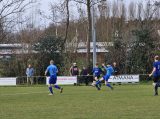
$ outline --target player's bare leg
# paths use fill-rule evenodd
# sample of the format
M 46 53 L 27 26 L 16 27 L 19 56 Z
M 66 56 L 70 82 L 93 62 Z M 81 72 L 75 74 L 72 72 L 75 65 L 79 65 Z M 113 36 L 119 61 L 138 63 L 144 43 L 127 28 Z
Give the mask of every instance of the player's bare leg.
M 95 81 L 98 81 L 97 77 L 95 77 Z
M 155 84 L 158 84 L 153 82 L 153 86 L 157 85 Z
M 99 78 L 95 77 L 96 82 L 95 85 L 97 83 L 98 79 Z M 100 84 L 99 85 L 101 88 Z
M 103 81 L 104 80 L 103 77 L 98 81 Z
M 97 81 L 93 81 L 94 85 L 96 82 Z
M 92 85 L 95 86 L 96 82 L 98 81 L 97 77 L 95 77 Z

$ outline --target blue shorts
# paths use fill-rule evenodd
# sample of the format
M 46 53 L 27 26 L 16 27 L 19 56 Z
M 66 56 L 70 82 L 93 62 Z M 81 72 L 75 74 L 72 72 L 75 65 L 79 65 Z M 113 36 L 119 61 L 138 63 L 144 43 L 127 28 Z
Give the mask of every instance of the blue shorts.
M 111 77 L 107 75 L 106 75 L 102 77 L 104 78 L 103 79 L 106 81 L 109 81 L 107 80 Z
M 49 84 L 56 84 L 57 78 L 57 76 L 56 75 L 52 75 L 51 77 L 50 75 Z

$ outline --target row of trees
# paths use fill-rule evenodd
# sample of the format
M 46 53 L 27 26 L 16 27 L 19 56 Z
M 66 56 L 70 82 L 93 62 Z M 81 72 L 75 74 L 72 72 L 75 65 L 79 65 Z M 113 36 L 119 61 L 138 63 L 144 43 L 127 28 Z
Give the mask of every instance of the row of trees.
M 128 43 L 124 42 L 123 41 L 121 35 L 120 37 L 116 37 L 114 41 L 113 42 L 113 46 L 111 46 L 107 48 L 109 51 L 106 56 L 106 58 L 105 60 L 110 62 L 112 61 L 116 61 L 121 70 L 121 73 L 124 74 L 149 74 L 151 71 L 153 66 L 154 58 L 155 55 L 160 55 L 159 50 L 159 41 L 157 37 L 154 37 L 154 29 L 149 27 L 148 27 L 145 26 L 140 29 L 138 29 L 132 30 L 132 32 L 131 34 L 134 39 Z
M 69 75 L 69 69 L 73 62 L 78 60 L 80 66 L 86 64 L 88 68 L 92 68 L 90 64 L 91 63 L 90 54 L 90 43 L 92 40 L 91 11 L 91 0 L 63 0 L 59 3 L 49 3 L 51 15 L 47 16 L 44 12 L 38 9 L 36 15 L 34 15 L 30 18 L 24 19 L 23 12 L 28 9 L 28 5 L 32 4 L 36 5 L 36 1 L 31 1 L 26 4 L 26 0 L 23 0 L 23 5 L 21 0 L 12 0 L 12 5 L 9 0 L 6 2 L 2 1 L 0 2 L 4 9 L 14 8 L 13 6 L 18 4 L 19 6 L 17 9 L 15 6 L 15 11 L 8 13 L 13 19 L 12 15 L 15 16 L 15 14 L 21 13 L 22 16 L 17 16 L 17 22 L 15 23 L 16 20 L 11 19 L 10 23 L 16 25 L 18 30 L 14 31 L 12 29 L 16 27 L 11 27 L 7 28 L 6 25 L 8 23 L 6 19 L 10 19 L 10 16 L 4 15 L 7 13 L 2 10 L 0 15 L 1 19 L 0 24 L 1 32 L 0 43 L 24 43 L 29 44 L 29 53 L 27 54 L 24 53 L 20 54 L 20 60 L 17 60 L 17 56 L 8 62 L 3 62 L 3 65 L 1 65 L 2 71 L 3 76 L 20 76 L 25 75 L 25 70 L 29 62 L 31 62 L 35 70 L 35 75 L 44 75 L 44 71 L 47 66 L 50 59 L 53 59 L 60 70 L 60 75 Z M 106 48 L 109 52 L 105 53 L 106 57 L 103 61 L 110 62 L 116 61 L 121 70 L 121 73 L 149 73 L 152 68 L 153 56 L 159 54 L 159 37 L 158 30 L 160 30 L 160 3 L 155 1 L 149 1 L 144 4 L 131 2 L 128 7 L 124 2 L 115 0 L 111 4 L 109 1 L 105 1 L 95 0 L 95 18 L 96 40 L 99 42 L 112 42 L 113 46 L 106 46 Z M 72 43 L 74 38 L 79 39 L 74 41 L 74 43 L 79 43 L 81 40 L 87 44 L 87 50 L 86 57 L 80 60 L 77 54 L 74 51 L 76 50 L 70 50 L 66 53 L 66 43 Z M 38 16 L 45 20 L 50 21 L 49 27 L 40 27 L 41 25 L 34 26 L 33 19 L 34 16 Z M 72 9 L 77 8 L 76 16 Z M 76 47 L 70 46 L 70 49 L 76 49 Z M 31 52 L 34 50 L 36 53 Z M 17 26 L 19 23 L 20 27 Z

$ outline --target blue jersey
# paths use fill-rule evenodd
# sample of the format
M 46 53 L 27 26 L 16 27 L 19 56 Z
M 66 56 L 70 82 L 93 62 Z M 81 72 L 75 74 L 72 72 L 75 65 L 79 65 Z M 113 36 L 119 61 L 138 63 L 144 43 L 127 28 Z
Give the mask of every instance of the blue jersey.
M 114 72 L 114 68 L 113 70 L 112 66 L 109 66 L 108 68 L 104 66 L 104 67 L 107 71 L 107 74 L 105 75 L 111 76 L 112 72 Z
M 154 72 L 154 76 L 160 76 L 160 62 L 155 62 L 153 66 L 155 69 L 156 67 L 156 71 Z
M 101 68 L 94 68 L 92 72 L 93 74 L 94 72 L 96 76 L 100 76 L 101 71 L 103 73 L 104 73 Z
M 54 65 L 50 65 L 48 66 L 46 71 L 49 71 L 51 76 L 54 75 L 56 75 L 56 73 L 58 70 L 56 66 Z

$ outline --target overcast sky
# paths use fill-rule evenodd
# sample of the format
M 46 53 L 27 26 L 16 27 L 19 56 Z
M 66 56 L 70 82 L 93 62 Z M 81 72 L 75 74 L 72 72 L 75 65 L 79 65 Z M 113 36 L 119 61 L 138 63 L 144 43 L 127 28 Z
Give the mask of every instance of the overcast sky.
M 62 1 L 60 0 L 39 0 L 39 2 L 41 5 L 40 4 L 40 9 L 45 12 L 46 15 L 50 15 L 51 12 L 49 10 L 49 3 L 57 3 Z M 137 3 L 141 3 L 145 5 L 145 3 L 149 0 L 123 0 L 123 2 L 127 5 L 125 6 L 130 6 L 128 5 L 132 2 L 139 4 Z M 75 4 L 71 3 L 72 5 L 72 10 L 69 11 L 73 12 L 74 10 L 75 17 L 78 12 L 76 11 L 76 7 L 73 7 L 74 5 Z M 44 24 L 51 22 L 52 21 L 47 20 L 43 22 L 45 23 Z M 116 0 L 107 0 L 107 1 L 112 3 L 114 1 L 118 1 Z M 156 0 L 151 0 L 154 1 Z M 84 9 L 86 9 L 85 7 Z
M 51 20 L 46 19 L 42 18 L 37 14 L 35 13 L 37 13 L 37 9 L 39 9 L 44 12 L 45 15 L 48 16 L 51 14 L 49 3 L 54 3 L 52 4 L 61 2 L 64 0 L 37 0 L 38 2 L 37 4 L 36 2 L 36 6 L 39 2 L 39 5 L 40 6 L 32 8 L 28 10 L 27 10 L 26 14 L 23 14 L 23 16 L 31 16 L 33 17 L 32 21 L 35 23 L 37 23 L 36 27 L 39 24 L 41 24 L 41 26 L 45 27 L 49 25 L 50 22 L 51 24 Z M 145 4 L 148 0 L 123 0 L 123 2 L 127 5 L 125 6 L 130 6 L 128 5 L 132 2 L 139 4 L 137 3 L 142 3 L 144 6 Z M 78 18 L 78 14 L 77 16 L 78 13 L 76 7 L 75 2 L 71 2 L 70 5 L 72 6 L 70 10 L 71 14 Z M 106 0 L 109 2 L 113 3 L 113 1 L 122 1 L 120 0 Z M 86 9 L 86 6 L 84 6 L 84 9 Z M 153 1 L 158 1 L 156 0 L 150 0 Z M 25 1 L 28 2 L 28 0 Z M 0 6 L 1 8 L 1 3 Z M 157 0 L 159 1 L 160 1 L 160 0 Z
M 39 0 L 39 1 L 41 5 L 41 10 L 45 11 L 47 13 L 49 9 L 49 3 L 57 3 L 61 1 L 62 0 Z M 123 2 L 127 5 L 131 4 L 129 3 L 132 2 L 137 3 L 141 3 L 145 4 L 148 0 L 123 0 Z M 106 0 L 110 2 L 116 1 L 118 0 Z M 154 0 L 153 0 L 151 1 L 156 1 Z M 119 1 L 120 1 L 121 0 L 119 0 Z

